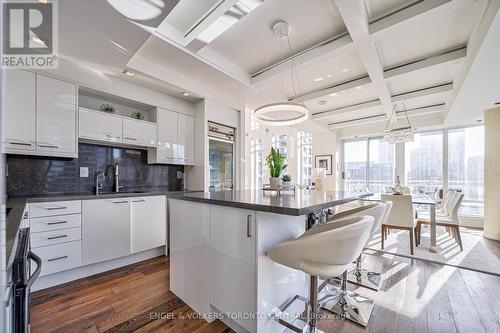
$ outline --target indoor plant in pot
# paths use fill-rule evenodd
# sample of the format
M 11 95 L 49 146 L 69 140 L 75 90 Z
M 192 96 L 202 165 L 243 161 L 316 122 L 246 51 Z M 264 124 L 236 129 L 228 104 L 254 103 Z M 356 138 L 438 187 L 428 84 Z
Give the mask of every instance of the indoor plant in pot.
M 290 175 L 284 174 L 281 178 L 283 187 L 286 188 L 290 188 L 292 184 L 291 185 L 291 180 L 292 180 Z
M 283 171 L 286 167 L 285 160 L 286 160 L 285 156 L 279 153 L 273 146 L 270 153 L 266 157 L 266 163 L 269 169 L 270 179 L 270 186 L 272 189 L 276 189 L 281 185 L 281 181 L 280 177 Z

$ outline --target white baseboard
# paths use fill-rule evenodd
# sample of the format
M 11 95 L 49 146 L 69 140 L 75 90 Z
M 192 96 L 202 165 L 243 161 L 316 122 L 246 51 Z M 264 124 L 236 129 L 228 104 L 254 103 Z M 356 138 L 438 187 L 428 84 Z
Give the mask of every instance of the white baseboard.
M 500 241 L 500 236 L 492 235 L 490 235 L 486 233 L 485 234 L 484 232 L 483 237 L 493 240 L 498 241 Z
M 84 266 L 78 267 L 73 269 L 44 276 L 38 277 L 31 288 L 31 291 L 35 291 L 47 288 L 72 281 L 121 267 L 156 257 L 160 256 L 165 254 L 165 247 L 160 247 L 145 251 L 128 256 L 107 261 Z

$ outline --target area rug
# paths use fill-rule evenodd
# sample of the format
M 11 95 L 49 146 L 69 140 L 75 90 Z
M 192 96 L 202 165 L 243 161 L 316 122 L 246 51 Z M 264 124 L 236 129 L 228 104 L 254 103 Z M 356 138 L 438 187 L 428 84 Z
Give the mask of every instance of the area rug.
M 487 239 L 483 237 L 483 233 L 481 229 L 477 229 L 461 227 L 460 231 L 462 238 L 464 250 L 461 252 L 458 245 L 452 237 L 446 232 L 444 227 L 437 227 L 437 252 L 432 254 L 429 250 L 430 242 L 430 226 L 422 226 L 421 244 L 415 248 L 413 257 L 477 271 L 498 275 L 500 276 L 500 242 Z M 380 252 L 410 256 L 409 247 L 409 232 L 396 230 L 393 229 L 385 241 L 385 248 L 381 251 L 380 237 L 380 233 L 376 233 L 370 241 L 366 249 Z

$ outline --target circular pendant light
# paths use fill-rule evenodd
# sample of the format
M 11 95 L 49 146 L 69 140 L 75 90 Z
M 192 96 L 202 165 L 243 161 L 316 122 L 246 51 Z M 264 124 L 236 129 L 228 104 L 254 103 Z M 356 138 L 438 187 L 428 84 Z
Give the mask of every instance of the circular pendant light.
M 298 124 L 308 119 L 309 115 L 309 111 L 302 101 L 301 96 L 297 92 L 294 80 L 294 74 L 297 79 L 297 85 L 300 91 L 300 83 L 297 75 L 294 69 L 294 61 L 292 57 L 291 62 L 291 81 L 295 96 L 294 100 L 291 101 L 286 98 L 282 101 L 265 104 L 257 108 L 254 112 L 253 116 L 256 122 L 266 126 L 288 126 Z M 289 38 L 289 26 L 287 22 L 279 21 L 273 25 L 273 37 L 278 36 L 281 40 L 282 46 L 285 39 L 291 53 L 292 50 Z M 283 64 L 285 64 L 285 60 L 282 52 L 281 56 Z M 283 73 L 281 76 L 283 81 L 284 74 L 284 65 L 283 67 Z

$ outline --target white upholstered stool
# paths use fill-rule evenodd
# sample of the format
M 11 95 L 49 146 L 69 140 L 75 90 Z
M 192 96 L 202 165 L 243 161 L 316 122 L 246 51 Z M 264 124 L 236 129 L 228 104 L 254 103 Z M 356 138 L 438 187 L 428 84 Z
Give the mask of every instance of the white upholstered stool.
M 359 217 L 365 215 L 374 217 L 374 222 L 369 235 L 375 235 L 380 229 L 381 224 L 386 220 L 392 207 L 392 202 L 386 202 L 384 203 L 376 203 L 358 207 L 357 208 L 341 212 L 333 216 L 328 222 L 331 223 L 335 223 L 340 220 L 347 218 Z M 356 267 L 348 272 L 348 281 L 377 291 L 378 291 L 380 283 L 380 273 L 368 271 L 361 266 L 362 260 L 362 255 L 360 254 L 356 260 Z M 368 240 L 366 245 L 368 244 Z
M 374 219 L 369 215 L 341 220 L 334 223 L 327 223 L 313 228 L 297 238 L 278 243 L 268 251 L 268 256 L 275 262 L 304 272 L 310 275 L 310 287 L 308 321 L 308 325 L 305 331 L 315 332 L 316 328 L 318 305 L 318 276 L 325 277 L 336 277 L 345 273 L 349 265 L 359 256 L 369 237 Z M 348 303 L 345 298 L 346 294 L 341 291 L 336 295 L 331 295 L 323 301 L 332 304 L 335 297 L 343 312 L 342 315 L 348 315 Z M 287 327 L 297 332 L 303 332 L 304 328 L 294 328 L 287 323 Z M 283 311 L 292 304 L 288 303 L 286 307 L 279 310 Z M 278 321 L 283 322 L 277 318 Z

